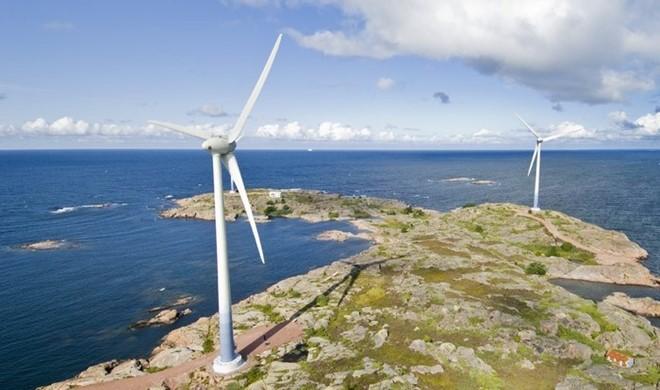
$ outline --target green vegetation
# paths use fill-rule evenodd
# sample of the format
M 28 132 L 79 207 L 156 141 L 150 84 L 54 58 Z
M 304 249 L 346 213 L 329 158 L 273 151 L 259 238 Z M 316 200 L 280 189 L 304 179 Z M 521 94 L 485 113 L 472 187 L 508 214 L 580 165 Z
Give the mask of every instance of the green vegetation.
M 565 327 L 560 324 L 558 331 L 558 336 L 563 339 L 568 340 L 573 340 L 588 346 L 597 351 L 603 350 L 603 346 L 598 343 L 589 337 L 577 331 Z
M 618 327 L 614 324 L 610 323 L 605 317 L 598 309 L 596 304 L 590 303 L 586 303 L 581 305 L 576 308 L 577 310 L 587 314 L 599 325 L 601 333 L 604 332 L 610 332 L 618 330 Z
M 541 263 L 537 262 L 531 262 L 525 269 L 525 273 L 529 275 L 544 275 L 547 273 L 547 269 L 545 265 Z
M 370 218 L 371 216 L 370 214 L 363 210 L 359 209 L 355 208 L 357 209 L 353 209 L 352 213 L 352 217 L 354 218 L 361 219 Z
M 597 264 L 593 253 L 580 249 L 567 242 L 565 242 L 560 245 L 550 245 L 537 243 L 522 245 L 523 248 L 533 252 L 536 256 L 555 257 L 561 257 L 577 263 L 588 265 L 593 265 Z
M 316 306 L 321 307 L 327 306 L 329 302 L 329 297 L 326 295 L 322 294 L 322 295 L 317 296 L 314 301 Z
M 651 367 L 644 373 L 628 375 L 623 375 L 628 379 L 650 385 L 658 386 L 660 383 L 660 365 L 656 365 Z
M 339 217 L 339 213 L 335 211 L 329 211 L 328 214 L 328 218 L 331 219 L 335 219 Z
M 203 353 L 209 353 L 214 351 L 214 342 L 211 336 L 211 327 L 209 322 L 202 346 L 203 348 Z
M 271 205 L 267 206 L 264 210 L 264 213 L 267 217 L 272 218 L 281 217 L 292 213 L 293 211 L 289 206 L 285 204 L 281 209 L 278 209 L 276 205 Z
M 462 208 L 472 208 L 477 206 L 476 203 L 467 203 L 463 205 Z
M 265 376 L 265 372 L 261 370 L 260 366 L 255 366 L 248 371 L 235 378 L 237 382 L 243 382 L 241 388 L 245 388 L 251 384 L 256 382 L 260 380 Z
M 278 323 L 284 321 L 284 318 L 280 314 L 275 311 L 273 306 L 270 304 L 259 305 L 255 304 L 256 305 L 252 305 L 253 308 L 265 314 L 270 322 L 274 323 Z

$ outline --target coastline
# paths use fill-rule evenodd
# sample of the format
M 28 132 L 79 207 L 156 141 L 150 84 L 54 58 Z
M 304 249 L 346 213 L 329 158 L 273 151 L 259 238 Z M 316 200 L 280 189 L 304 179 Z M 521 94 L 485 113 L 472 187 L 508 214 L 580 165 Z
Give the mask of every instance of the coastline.
M 335 367 L 326 367 L 320 362 L 351 360 L 351 369 L 373 371 L 383 386 L 399 383 L 421 387 L 449 373 L 452 380 L 460 381 L 462 375 L 475 381 L 502 382 L 500 371 L 507 371 L 485 357 L 494 352 L 520 357 L 520 348 L 540 347 L 535 342 L 565 360 L 580 360 L 583 365 L 599 352 L 597 346 L 622 348 L 644 356 L 652 367 L 660 358 L 648 350 L 658 343 L 657 330 L 642 318 L 606 304 L 585 308 L 588 302 L 549 282 L 555 275 L 581 277 L 609 275 L 605 270 L 634 269 L 621 277 L 608 276 L 615 283 L 632 282 L 642 285 L 657 285 L 657 278 L 639 263 L 640 247 L 621 234 L 604 230 L 556 212 L 543 215 L 544 220 L 561 220 L 564 227 L 578 226 L 580 234 L 568 254 L 542 252 L 557 245 L 557 237 L 543 222 L 527 215 L 524 207 L 506 204 L 487 204 L 442 213 L 432 210 L 414 209 L 398 201 L 360 197 L 346 197 L 314 191 L 295 191 L 283 193 L 285 202 L 268 198 L 266 189 L 249 193 L 256 210 L 275 205 L 275 217 L 301 218 L 315 222 L 334 219 L 348 220 L 368 234 L 375 245 L 357 255 L 282 281 L 234 305 L 237 336 L 249 329 L 293 321 L 305 330 L 306 364 L 325 374 L 319 377 L 298 362 L 282 363 L 277 360 L 297 349 L 300 339 L 254 359 L 263 377 L 252 383 L 242 375 L 223 381 L 210 375 L 204 367 L 195 369 L 192 376 L 168 378 L 168 389 L 184 383 L 205 383 L 210 386 L 249 385 L 266 384 L 275 386 L 315 384 L 336 385 L 360 379 Z M 142 369 L 132 362 L 130 370 L 115 372 L 116 366 L 103 375 L 81 377 L 85 383 L 106 382 L 126 377 L 147 376 L 165 367 L 173 367 L 206 356 L 216 347 L 217 329 L 212 316 L 172 331 L 154 351 Z M 403 342 L 395 338 L 403 335 L 406 342 L 398 346 L 413 352 L 418 361 L 430 364 L 398 368 L 393 361 L 380 362 L 374 371 L 372 362 L 379 356 L 365 354 L 358 345 L 384 338 L 380 347 Z M 410 331 L 391 317 L 394 311 L 419 328 L 426 313 L 414 311 L 417 306 L 427 306 L 444 317 L 453 317 L 458 327 L 452 334 L 428 329 L 412 333 L 437 335 L 413 339 Z M 176 202 L 179 207 L 164 211 L 163 217 L 207 219 L 205 213 L 211 205 L 203 194 Z M 499 343 L 456 339 L 457 332 L 473 337 L 476 327 L 492 323 L 518 330 L 513 334 L 495 335 Z M 521 370 L 550 369 L 533 353 L 516 362 Z M 618 245 L 588 256 L 588 243 L 613 239 Z M 597 335 L 589 341 L 561 334 L 570 325 Z M 532 259 L 542 263 L 548 268 L 545 276 L 527 275 L 524 270 Z M 553 379 L 577 378 L 566 374 L 573 367 L 554 361 Z M 228 196 L 227 208 L 234 211 L 234 219 L 242 213 L 238 200 Z M 517 236 L 498 243 L 511 220 L 516 222 L 511 233 Z M 49 389 L 65 389 L 77 383 L 75 379 L 45 387 Z M 424 291 L 420 285 L 444 297 L 441 302 Z M 564 316 L 558 314 L 550 300 L 557 301 Z M 550 347 L 544 338 L 552 339 L 559 347 Z M 287 384 L 278 382 L 285 373 L 289 378 Z M 516 301 L 501 300 L 504 292 Z M 636 334 L 632 324 L 647 335 Z M 578 318 L 565 319 L 566 311 Z M 536 243 L 534 248 L 524 247 L 530 241 Z M 614 332 L 606 324 L 620 327 Z M 613 334 L 625 334 L 620 341 Z M 495 310 L 485 310 L 474 302 Z M 285 203 L 290 211 L 282 213 Z

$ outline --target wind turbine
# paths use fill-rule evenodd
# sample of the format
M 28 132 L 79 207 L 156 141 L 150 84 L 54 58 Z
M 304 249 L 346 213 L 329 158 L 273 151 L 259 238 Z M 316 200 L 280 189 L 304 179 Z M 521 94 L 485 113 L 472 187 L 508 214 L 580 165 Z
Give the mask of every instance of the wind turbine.
M 535 212 L 540 211 L 538 204 L 539 193 L 540 177 L 541 155 L 541 147 L 543 143 L 566 135 L 572 131 L 564 132 L 560 132 L 549 136 L 545 138 L 541 137 L 523 118 L 516 114 L 518 118 L 536 138 L 536 143 L 528 171 L 528 177 L 530 174 L 535 162 L 536 162 L 536 168 L 534 190 L 534 202 L 531 210 Z
M 148 121 L 149 123 L 195 137 L 203 139 L 202 147 L 211 153 L 213 166 L 214 201 L 217 256 L 217 272 L 218 284 L 220 353 L 213 361 L 213 370 L 219 374 L 227 374 L 238 370 L 245 362 L 241 355 L 237 353 L 233 336 L 233 329 L 231 307 L 231 298 L 224 211 L 224 199 L 222 185 L 222 162 L 229 172 L 231 181 L 235 184 L 238 191 L 252 230 L 261 261 L 265 263 L 262 247 L 251 207 L 234 152 L 237 142 L 242 137 L 245 124 L 265 83 L 279 48 L 282 36 L 279 34 L 262 72 L 234 126 L 226 135 L 210 137 L 197 129 L 159 121 Z

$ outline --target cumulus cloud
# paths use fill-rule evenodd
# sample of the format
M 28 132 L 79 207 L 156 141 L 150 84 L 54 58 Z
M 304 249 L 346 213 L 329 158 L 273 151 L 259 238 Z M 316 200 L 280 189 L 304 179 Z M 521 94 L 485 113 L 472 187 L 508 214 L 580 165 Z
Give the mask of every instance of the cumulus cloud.
M 440 92 L 436 92 L 433 94 L 433 98 L 440 100 L 442 104 L 446 104 L 450 103 L 450 97 L 444 92 L 438 91 Z
M 553 101 L 579 101 L 593 104 L 624 100 L 628 93 L 655 88 L 654 70 L 660 65 L 660 24 L 654 22 L 660 18 L 660 7 L 653 1 L 634 2 L 615 0 L 605 2 L 592 0 L 584 1 L 559 0 L 550 2 L 471 0 L 413 0 L 404 2 L 391 0 L 237 0 L 247 5 L 298 6 L 302 4 L 336 7 L 344 14 L 345 21 L 340 28 L 318 30 L 308 34 L 290 29 L 290 34 L 301 46 L 317 50 L 329 55 L 370 57 L 380 59 L 403 55 L 411 55 L 438 60 L 457 59 L 481 72 L 496 75 L 506 80 L 512 80 L 537 90 Z
M 656 112 L 654 113 L 645 115 L 639 118 L 634 122 L 637 127 L 637 134 L 644 136 L 656 136 L 660 135 L 660 112 Z
M 395 84 L 395 81 L 390 78 L 382 77 L 377 80 L 376 85 L 380 90 L 388 90 L 392 88 Z
M 167 130 L 150 124 L 140 125 L 133 125 L 127 122 L 117 123 L 112 121 L 100 122 L 89 122 L 82 120 L 77 120 L 71 117 L 65 116 L 50 122 L 43 118 L 38 118 L 33 120 L 29 120 L 20 125 L 0 125 L 0 136 L 20 135 L 25 136 L 131 136 L 160 136 L 177 134 Z M 228 129 L 230 125 L 197 124 L 188 125 L 211 134 L 218 134 L 225 133 Z
M 259 127 L 256 132 L 257 137 L 277 139 L 296 140 L 315 140 L 342 141 L 367 140 L 372 139 L 372 133 L 370 129 L 366 127 L 360 128 L 355 128 L 335 122 L 322 122 L 318 127 L 312 128 L 304 128 L 298 121 L 285 124 L 270 124 Z
M 43 24 L 42 27 L 44 30 L 58 32 L 70 32 L 75 30 L 75 26 L 70 22 L 64 21 L 60 21 L 54 20 L 56 21 L 50 21 Z
M 553 110 L 559 112 L 563 112 L 563 106 L 558 102 L 554 104 L 553 103 L 552 108 Z
M 205 104 L 195 109 L 188 112 L 188 115 L 195 116 L 193 115 L 198 115 L 212 117 L 223 117 L 229 115 L 218 105 L 214 104 L 210 103 L 211 104 Z
M 569 121 L 565 121 L 555 125 L 550 126 L 550 135 L 557 135 L 561 134 L 561 136 L 566 138 L 581 139 L 594 139 L 600 137 L 596 130 L 588 129 L 584 126 L 580 124 L 573 122 Z

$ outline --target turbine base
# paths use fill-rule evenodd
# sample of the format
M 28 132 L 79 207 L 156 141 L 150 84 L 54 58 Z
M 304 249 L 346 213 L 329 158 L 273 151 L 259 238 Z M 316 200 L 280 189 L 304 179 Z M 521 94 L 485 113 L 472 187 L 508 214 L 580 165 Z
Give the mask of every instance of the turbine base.
M 538 212 L 542 211 L 541 210 L 540 208 L 536 207 L 532 207 L 530 210 L 535 213 Z
M 234 360 L 227 362 L 222 361 L 220 356 L 216 357 L 213 362 L 213 370 L 215 374 L 222 375 L 226 375 L 231 374 L 239 370 L 244 366 L 246 362 L 239 353 Z

